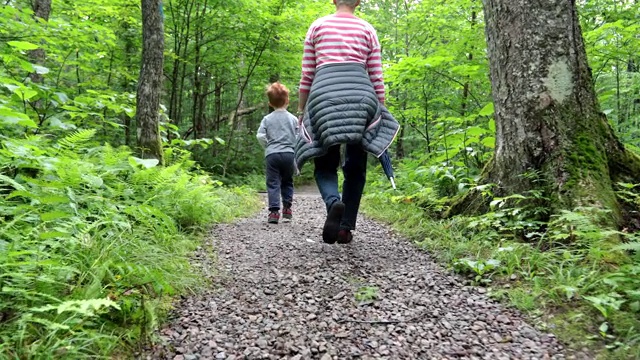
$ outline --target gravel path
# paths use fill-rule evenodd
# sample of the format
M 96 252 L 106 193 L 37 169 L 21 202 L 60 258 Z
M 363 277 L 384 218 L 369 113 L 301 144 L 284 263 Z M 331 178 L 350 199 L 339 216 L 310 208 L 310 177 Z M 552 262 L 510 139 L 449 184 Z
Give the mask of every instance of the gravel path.
M 173 314 L 171 321 L 159 334 L 163 342 L 147 354 L 144 358 L 185 360 L 204 359 L 375 359 L 570 359 L 583 357 L 570 356 L 552 335 L 540 333 L 524 322 L 518 314 L 490 300 L 477 289 L 463 285 L 459 278 L 444 271 L 424 252 L 419 250 L 373 221 L 361 218 L 352 245 L 322 245 L 321 232 L 325 211 L 318 195 L 298 193 L 294 206 L 294 222 L 266 225 L 266 213 L 214 229 L 212 242 L 218 253 L 216 273 L 205 259 L 202 265 L 208 268 L 217 287 L 200 296 L 184 299 Z

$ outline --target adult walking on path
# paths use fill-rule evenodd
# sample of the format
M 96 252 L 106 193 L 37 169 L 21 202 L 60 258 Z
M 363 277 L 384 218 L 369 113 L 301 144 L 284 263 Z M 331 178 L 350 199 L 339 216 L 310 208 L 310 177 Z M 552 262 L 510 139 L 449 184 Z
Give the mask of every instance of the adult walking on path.
M 358 211 L 366 180 L 367 152 L 379 158 L 392 143 L 400 126 L 384 106 L 385 96 L 379 41 L 375 29 L 368 22 L 355 16 L 354 12 L 361 0 L 333 0 L 337 13 L 317 19 L 309 28 L 305 39 L 300 86 L 298 115 L 301 122 L 301 134 L 296 147 L 296 159 L 299 170 L 307 160 L 313 159 L 315 167 L 314 174 L 317 185 L 326 206 L 327 214 L 322 233 L 323 241 L 327 243 L 348 243 L 352 241 L 352 232 L 355 228 Z M 341 198 L 338 188 L 338 167 L 340 163 L 340 147 L 346 143 L 345 152 L 343 193 Z

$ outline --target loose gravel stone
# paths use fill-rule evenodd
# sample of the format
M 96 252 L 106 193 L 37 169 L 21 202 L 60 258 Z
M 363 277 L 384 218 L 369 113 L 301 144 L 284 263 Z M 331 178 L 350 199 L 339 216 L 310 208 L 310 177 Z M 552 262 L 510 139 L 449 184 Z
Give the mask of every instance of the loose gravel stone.
M 166 327 L 158 332 L 159 343 L 139 358 L 184 360 L 199 359 L 368 359 L 589 359 L 584 353 L 570 353 L 551 335 L 542 333 L 527 324 L 518 313 L 499 304 L 487 297 L 485 289 L 466 286 L 466 282 L 438 266 L 428 253 L 420 250 L 376 222 L 360 217 L 353 243 L 348 245 L 327 245 L 322 243 L 321 234 L 325 213 L 324 205 L 318 194 L 297 194 L 294 205 L 294 220 L 276 225 L 266 224 L 266 213 L 214 228 L 210 244 L 217 250 L 216 262 L 202 247 L 195 255 L 195 260 L 216 286 L 196 296 L 184 298 L 177 304 Z

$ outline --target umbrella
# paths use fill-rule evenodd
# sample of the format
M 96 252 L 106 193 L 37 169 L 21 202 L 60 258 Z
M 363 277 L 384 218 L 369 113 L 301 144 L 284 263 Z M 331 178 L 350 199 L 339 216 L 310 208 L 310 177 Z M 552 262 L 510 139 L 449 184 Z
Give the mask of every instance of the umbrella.
M 395 191 L 396 187 L 394 179 L 394 174 L 392 166 L 390 157 L 387 150 L 385 150 L 379 158 L 379 160 L 382 166 L 383 170 L 385 174 L 391 182 L 392 186 Z

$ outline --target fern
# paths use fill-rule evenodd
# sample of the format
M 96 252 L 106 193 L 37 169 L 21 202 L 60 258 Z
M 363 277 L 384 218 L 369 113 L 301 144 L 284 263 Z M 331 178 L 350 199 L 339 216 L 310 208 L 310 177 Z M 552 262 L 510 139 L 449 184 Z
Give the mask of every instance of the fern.
M 7 141 L 0 150 L 0 168 L 29 169 L 29 173 L 19 173 L 15 180 L 4 175 L 0 176 L 0 186 L 7 184 L 11 192 L 0 196 L 0 313 L 13 314 L 0 327 L 0 358 L 31 358 L 61 350 L 71 358 L 89 358 L 109 353 L 122 339 L 134 340 L 159 325 L 161 309 L 154 305 L 164 302 L 163 296 L 183 293 L 200 285 L 203 280 L 190 265 L 189 256 L 197 245 L 190 227 L 237 216 L 254 208 L 258 204 L 248 192 L 213 187 L 210 181 L 189 171 L 193 164 L 185 156 L 168 167 L 143 168 L 130 165 L 131 149 L 91 145 L 95 130 L 81 130 L 53 143 L 41 135 Z M 109 311 L 109 317 L 94 316 Z
M 72 150 L 77 149 L 81 145 L 85 144 L 91 140 L 96 134 L 96 129 L 82 129 L 71 134 L 58 141 L 58 145 L 61 149 L 66 150 Z
M 110 308 L 119 309 L 121 308 L 114 302 L 108 299 L 90 299 L 86 300 L 70 300 L 57 305 L 47 305 L 42 307 L 29 309 L 29 312 L 38 313 L 54 311 L 58 314 L 61 314 L 65 312 L 71 312 L 83 316 L 91 317 L 96 315 L 96 313 Z
M 612 249 L 615 251 L 633 251 L 637 253 L 640 253 L 640 242 L 629 242 L 631 243 L 622 244 L 617 246 Z
M 18 182 L 11 178 L 4 175 L 0 174 L 0 183 L 3 183 L 11 185 L 15 190 L 23 191 L 25 190 L 24 186 L 18 183 Z

